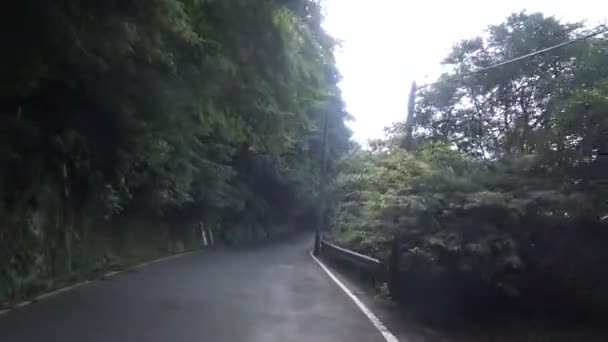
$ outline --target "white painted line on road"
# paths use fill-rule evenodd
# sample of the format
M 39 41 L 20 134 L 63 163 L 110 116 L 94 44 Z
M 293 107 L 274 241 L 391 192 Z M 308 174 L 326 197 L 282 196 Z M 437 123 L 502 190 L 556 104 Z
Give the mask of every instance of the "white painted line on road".
M 399 341 L 370 309 L 349 289 L 318 259 L 311 251 L 310 253 L 311 256 L 316 262 L 329 276 L 333 280 L 354 302 L 359 308 L 367 317 L 372 323 L 375 327 L 382 335 L 387 342 L 399 342 Z
M 11 309 L 7 309 L 3 310 L 0 310 L 0 316 L 7 314 L 10 310 Z
M 113 272 L 109 272 L 103 275 L 102 277 L 108 278 L 119 274 L 123 272 L 124 271 L 111 271 Z
M 29 301 L 23 301 L 25 302 L 21 302 L 15 305 L 13 308 L 20 308 L 31 304 L 33 302 Z
M 67 286 L 57 290 L 40 295 L 34 298 L 33 301 L 39 301 L 59 294 L 71 290 L 89 283 L 89 281 L 85 281 L 68 286 Z
M 158 259 L 145 263 L 140 264 L 124 270 L 120 272 L 125 272 L 130 270 L 134 270 L 148 266 L 157 263 L 174 259 L 193 254 L 199 253 L 200 251 L 201 250 L 196 250 L 194 251 L 186 252 L 179 254 L 172 255 Z

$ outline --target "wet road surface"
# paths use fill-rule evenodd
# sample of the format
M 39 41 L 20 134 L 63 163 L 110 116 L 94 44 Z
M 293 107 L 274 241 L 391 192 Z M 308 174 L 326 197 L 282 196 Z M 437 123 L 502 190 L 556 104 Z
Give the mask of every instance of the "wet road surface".
M 253 342 L 383 342 L 382 336 L 356 306 L 323 271 L 308 254 L 313 239 L 308 235 L 301 235 L 259 246 L 207 251 L 151 265 L 133 273 L 126 273 L 107 281 L 98 281 L 0 316 L 0 341 L 90 342 L 238 342 L 242 341 Z

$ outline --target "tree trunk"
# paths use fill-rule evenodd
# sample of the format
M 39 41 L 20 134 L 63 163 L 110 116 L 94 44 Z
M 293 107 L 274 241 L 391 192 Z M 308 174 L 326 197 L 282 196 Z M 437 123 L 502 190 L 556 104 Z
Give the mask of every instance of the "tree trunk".
M 324 119 L 322 149 L 319 189 L 318 188 L 319 199 L 317 217 L 317 224 L 315 232 L 315 236 L 313 252 L 314 255 L 319 255 L 321 247 L 322 233 L 322 227 L 324 223 L 325 197 L 325 193 L 327 158 L 328 125 L 329 117 L 329 113 L 325 112 Z
M 67 165 L 64 161 L 62 168 L 63 188 L 62 196 L 63 224 L 64 247 L 65 249 L 65 270 L 69 275 L 72 271 L 73 258 L 72 257 L 72 240 L 73 222 L 72 213 L 70 207 L 70 197 L 68 177 L 68 170 Z
M 405 135 L 404 139 L 403 146 L 409 152 L 413 147 L 413 125 L 415 105 L 417 86 L 415 82 L 413 82 L 410 91 L 408 100 L 407 115 L 405 125 Z

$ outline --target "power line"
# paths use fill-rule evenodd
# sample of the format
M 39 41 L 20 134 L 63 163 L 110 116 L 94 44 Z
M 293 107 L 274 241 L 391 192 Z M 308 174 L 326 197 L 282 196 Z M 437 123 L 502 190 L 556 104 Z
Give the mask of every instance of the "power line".
M 505 61 L 486 67 L 471 71 L 466 73 L 460 77 L 459 81 L 476 74 L 504 66 L 513 63 L 538 55 L 560 48 L 573 44 L 577 42 L 586 40 L 588 39 L 608 32 L 608 26 L 604 25 L 600 25 L 592 32 L 588 34 L 553 46 L 534 51 L 530 53 Z M 422 85 L 417 87 L 418 90 L 427 87 L 435 85 L 446 81 L 440 80 L 438 81 Z

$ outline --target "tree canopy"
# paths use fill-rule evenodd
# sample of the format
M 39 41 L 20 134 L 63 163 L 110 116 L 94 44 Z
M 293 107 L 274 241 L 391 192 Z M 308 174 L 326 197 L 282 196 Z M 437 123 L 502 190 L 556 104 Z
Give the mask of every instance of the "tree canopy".
M 401 122 L 387 130 L 388 138 L 373 142 L 371 150 L 360 152 L 345 165 L 335 184 L 337 208 L 333 238 L 347 246 L 388 260 L 391 241 L 400 238 L 401 271 L 407 272 L 409 284 L 424 278 L 435 284 L 450 284 L 451 298 L 472 298 L 481 296 L 480 287 L 540 310 L 549 306 L 572 312 L 608 307 L 604 292 L 608 279 L 593 270 L 608 259 L 602 244 L 606 236 L 605 220 L 599 220 L 607 211 L 606 163 L 602 154 L 608 152 L 608 108 L 606 82 L 608 78 L 607 39 L 601 36 L 572 44 L 566 47 L 481 72 L 476 71 L 588 34 L 589 29 L 578 23 L 565 23 L 541 13 L 514 13 L 502 23 L 488 27 L 487 34 L 457 43 L 443 62 L 448 71 L 430 86 L 421 88 L 417 94 L 413 119 L 414 145 L 409 151 L 402 148 L 401 142 L 405 125 Z M 417 296 L 410 284 L 408 288 L 411 296 Z M 472 292 L 466 297 L 458 289 Z
M 2 229 L 0 236 L 0 282 L 10 287 L 20 279 L 69 272 L 76 266 L 70 255 L 85 247 L 82 241 L 98 222 L 135 214 L 166 220 L 200 220 L 222 228 L 217 232 L 227 240 L 245 230 L 259 234 L 270 227 L 305 217 L 315 210 L 323 117 L 328 114 L 330 163 L 350 148 L 350 132 L 343 122 L 348 119 L 337 83 L 340 78 L 332 54 L 337 42 L 323 31 L 320 3 L 310 0 L 234 1 L 204 0 L 98 1 L 58 1 L 45 3 L 29 0 L 19 2 L 5 32 L 11 31 L 0 59 L 0 179 Z

